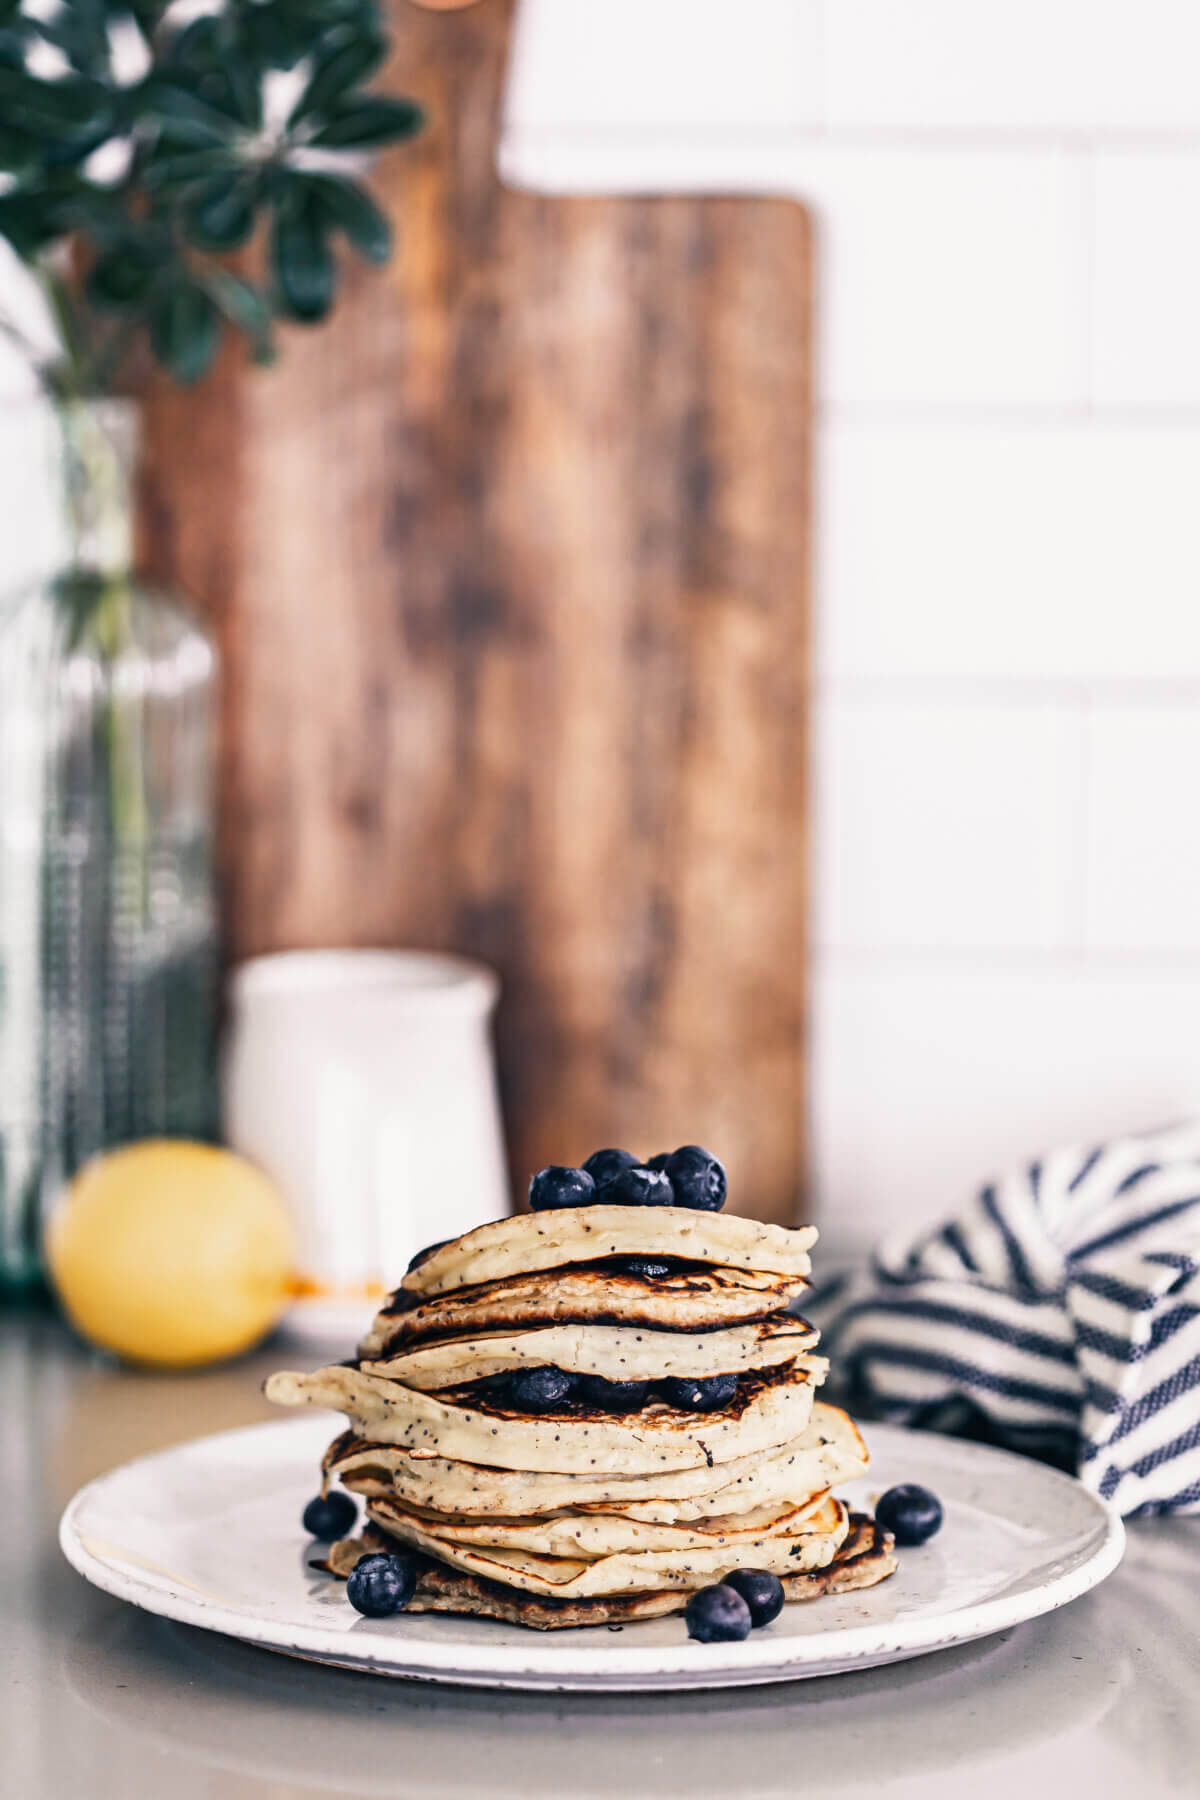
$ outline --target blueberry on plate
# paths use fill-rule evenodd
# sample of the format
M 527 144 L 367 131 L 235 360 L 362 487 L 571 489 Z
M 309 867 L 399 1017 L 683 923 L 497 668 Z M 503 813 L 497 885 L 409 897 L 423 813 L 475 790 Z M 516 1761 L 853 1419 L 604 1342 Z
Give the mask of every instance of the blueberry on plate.
M 641 1167 L 631 1167 L 623 1170 L 602 1185 L 598 1196 L 601 1204 L 623 1205 L 640 1207 L 672 1205 L 674 1201 L 672 1185 L 665 1173 Z
M 610 1181 L 624 1170 L 639 1166 L 639 1159 L 627 1151 L 617 1148 L 605 1148 L 592 1153 L 581 1166 L 592 1178 L 598 1188 Z
M 619 1267 L 624 1272 L 645 1279 L 657 1279 L 670 1275 L 673 1265 L 667 1260 L 650 1256 L 631 1255 L 620 1260 Z
M 670 1153 L 663 1152 L 647 1159 L 643 1166 L 649 1169 L 657 1171 L 664 1171 L 669 1160 Z
M 893 1535 L 897 1544 L 903 1546 L 915 1546 L 924 1543 L 938 1531 L 943 1521 L 943 1510 L 937 1497 L 928 1489 L 912 1482 L 892 1487 L 880 1497 L 875 1509 L 876 1522 Z
M 649 1397 L 651 1385 L 649 1381 L 630 1380 L 616 1381 L 592 1374 L 578 1377 L 578 1395 L 583 1402 L 598 1410 L 615 1413 L 628 1413 L 639 1409 Z
M 705 1378 L 681 1377 L 666 1378 L 660 1384 L 663 1397 L 672 1405 L 682 1410 L 706 1412 L 725 1406 L 734 1398 L 737 1390 L 737 1377 L 735 1373 L 724 1373 Z
M 596 1200 L 596 1185 L 591 1174 L 581 1169 L 553 1165 L 543 1169 L 533 1176 L 529 1190 L 530 1207 L 534 1211 L 548 1210 L 589 1205 Z
M 785 1591 L 779 1577 L 767 1570 L 751 1569 L 737 1569 L 724 1578 L 725 1585 L 734 1589 L 745 1601 L 750 1613 L 752 1625 L 756 1628 L 770 1624 L 781 1612 L 785 1599 Z
M 325 1496 L 318 1495 L 308 1502 L 302 1516 L 303 1527 L 312 1537 L 322 1541 L 332 1541 L 345 1536 L 353 1527 L 357 1518 L 357 1508 L 350 1496 L 344 1492 L 334 1491 Z
M 677 1205 L 697 1210 L 718 1211 L 723 1207 L 727 1192 L 727 1179 L 725 1169 L 718 1159 L 700 1146 L 686 1145 L 674 1151 L 666 1161 L 665 1172 L 671 1182 Z
M 412 1558 L 397 1554 L 373 1554 L 360 1560 L 347 1578 L 347 1599 L 356 1610 L 368 1617 L 385 1617 L 404 1609 L 412 1599 L 416 1585 L 416 1571 Z
M 573 1375 L 552 1366 L 536 1366 L 514 1374 L 509 1381 L 508 1403 L 515 1410 L 527 1412 L 555 1411 L 571 1394 L 575 1384 Z
M 685 1619 L 689 1637 L 705 1643 L 745 1640 L 753 1626 L 750 1609 L 741 1594 L 728 1584 L 717 1584 L 695 1591 L 690 1597 L 685 1608 Z

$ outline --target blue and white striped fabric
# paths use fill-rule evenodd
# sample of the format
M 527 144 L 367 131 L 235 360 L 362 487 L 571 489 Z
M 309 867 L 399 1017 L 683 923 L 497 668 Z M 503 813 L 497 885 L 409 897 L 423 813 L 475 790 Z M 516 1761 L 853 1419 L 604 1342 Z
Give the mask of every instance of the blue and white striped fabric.
M 959 1217 L 913 1241 L 889 1240 L 874 1256 L 869 1275 L 814 1290 L 800 1305 L 823 1330 L 822 1346 L 860 1404 L 891 1420 L 909 1422 L 954 1395 L 983 1412 L 999 1435 L 1018 1442 L 1040 1432 L 1072 1434 L 1078 1476 L 1126 1515 L 1200 1511 L 1200 1123 L 1093 1148 L 1060 1150 L 1017 1175 L 983 1189 Z

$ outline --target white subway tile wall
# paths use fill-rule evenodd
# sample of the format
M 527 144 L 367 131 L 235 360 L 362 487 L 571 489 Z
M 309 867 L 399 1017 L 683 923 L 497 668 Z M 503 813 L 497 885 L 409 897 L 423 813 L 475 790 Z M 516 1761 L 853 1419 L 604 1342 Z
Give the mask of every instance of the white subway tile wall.
M 980 1179 L 1057 1141 L 1150 1126 L 1200 1108 L 1200 835 L 1188 806 L 1200 754 L 1200 6 L 1184 0 L 1012 0 L 987 7 L 936 0 L 522 0 L 501 164 L 509 180 L 552 189 L 753 191 L 793 195 L 813 209 L 818 257 L 816 816 L 812 1063 L 815 1208 L 829 1238 L 845 1244 L 936 1218 Z M 0 494 L 17 479 L 11 433 L 0 433 Z M 0 528 L 0 582 L 13 562 L 13 534 Z
M 997 5 L 964 4 L 962 0 L 826 0 L 827 122 L 837 128 L 1028 131 L 1185 130 L 1200 127 L 1200 10 L 1189 0 L 1009 0 Z
M 1200 216 L 1200 146 L 1162 150 L 1135 147 L 1097 152 L 1093 163 L 1095 291 L 1091 340 L 1092 392 L 1096 406 L 1117 408 L 1151 405 L 1165 409 L 1200 410 L 1200 232 L 1190 227 Z
M 1200 912 L 1200 834 L 1190 828 L 1200 764 L 1200 691 L 1180 696 L 1098 701 L 1092 709 L 1088 727 L 1091 778 L 1087 819 L 1086 945 L 1098 951 L 1194 953 Z
M 940 687 L 898 695 L 889 683 L 867 692 L 820 696 L 816 711 L 816 809 L 815 930 L 818 942 L 832 951 L 979 949 L 1001 943 L 1030 950 L 1063 950 L 1077 942 L 1083 899 L 1080 851 L 1084 833 L 1085 718 L 1081 707 L 1049 699 L 948 698 Z
M 816 450 L 821 496 L 817 540 L 820 672 L 832 678 L 943 678 L 948 681 L 1104 682 L 1200 676 L 1200 411 L 1191 418 L 1015 421 L 1006 416 L 843 421 L 828 412 Z

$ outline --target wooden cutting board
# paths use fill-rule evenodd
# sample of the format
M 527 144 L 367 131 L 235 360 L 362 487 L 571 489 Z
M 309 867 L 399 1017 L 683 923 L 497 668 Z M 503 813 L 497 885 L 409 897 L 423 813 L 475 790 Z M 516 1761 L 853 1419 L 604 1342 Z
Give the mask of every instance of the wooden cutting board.
M 547 197 L 502 187 L 494 168 L 511 7 L 506 0 L 434 14 L 397 0 L 391 85 L 422 100 L 433 123 L 423 138 L 379 161 L 375 185 L 398 223 L 399 251 L 388 271 L 353 275 L 335 321 L 315 333 L 291 332 L 278 368 L 264 375 L 229 353 L 203 392 L 155 391 L 148 418 L 147 564 L 208 608 L 224 654 L 223 881 L 229 953 L 336 944 L 441 946 L 486 957 L 504 977 L 498 1044 L 515 1184 L 522 1193 L 531 1170 L 615 1142 L 645 1153 L 700 1140 L 729 1161 L 738 1209 L 785 1221 L 795 1216 L 803 1171 L 809 557 L 810 232 L 804 211 L 790 200 L 750 197 Z

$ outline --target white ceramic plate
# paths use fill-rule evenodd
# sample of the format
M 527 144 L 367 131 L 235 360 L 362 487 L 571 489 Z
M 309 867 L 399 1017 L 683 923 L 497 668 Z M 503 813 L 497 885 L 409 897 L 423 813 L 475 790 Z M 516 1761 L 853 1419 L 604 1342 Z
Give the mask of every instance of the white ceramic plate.
M 59 1538 L 69 1562 L 94 1585 L 151 1612 L 286 1653 L 388 1675 L 498 1687 L 621 1690 L 677 1689 L 772 1682 L 867 1667 L 966 1642 L 1050 1611 L 1089 1590 L 1118 1565 L 1125 1541 L 1115 1512 L 1074 1480 L 1025 1459 L 964 1442 L 870 1426 L 871 1474 L 839 1491 L 861 1509 L 869 1509 L 878 1493 L 900 1481 L 919 1481 L 939 1494 L 946 1512 L 942 1531 L 928 1545 L 900 1552 L 900 1570 L 875 1589 L 788 1606 L 774 1624 L 735 1644 L 703 1645 L 688 1640 L 681 1615 L 633 1625 L 539 1633 L 484 1620 L 421 1614 L 368 1621 L 347 1605 L 342 1584 L 308 1568 L 314 1550 L 299 1524 L 303 1506 L 316 1490 L 319 1458 L 331 1435 L 331 1419 L 321 1416 L 256 1426 L 203 1438 L 125 1465 L 83 1487 L 64 1513 Z

